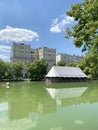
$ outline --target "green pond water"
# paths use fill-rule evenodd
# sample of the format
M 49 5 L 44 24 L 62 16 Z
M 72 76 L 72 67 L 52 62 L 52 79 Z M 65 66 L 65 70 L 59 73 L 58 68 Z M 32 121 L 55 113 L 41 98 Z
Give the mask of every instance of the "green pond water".
M 42 82 L 31 82 L 27 81 L 29 82 L 13 82 L 8 86 L 4 83 L 0 83 L 0 130 L 98 130 L 98 81 L 91 81 L 83 83 L 67 83 L 53 84 Z

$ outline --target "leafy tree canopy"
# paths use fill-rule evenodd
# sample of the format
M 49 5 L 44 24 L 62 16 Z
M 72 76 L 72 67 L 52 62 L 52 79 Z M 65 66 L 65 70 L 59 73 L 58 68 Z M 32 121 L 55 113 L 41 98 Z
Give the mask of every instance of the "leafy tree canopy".
M 94 49 L 98 49 L 98 0 L 84 0 L 84 2 L 82 3 L 73 4 L 72 3 L 71 8 L 68 12 L 67 10 L 67 15 L 69 15 L 69 16 L 74 18 L 75 21 L 77 21 L 75 25 L 74 26 L 73 25 L 71 29 L 67 28 L 66 31 L 68 35 L 66 36 L 65 37 L 65 38 L 74 37 L 74 39 L 73 43 L 76 47 L 81 48 L 79 47 L 83 47 L 82 51 L 86 51 L 91 49 L 93 47 Z
M 65 62 L 61 61 L 60 61 L 56 64 L 59 66 L 65 66 L 67 64 Z
M 88 53 L 87 53 L 85 57 L 84 56 L 83 60 L 78 63 L 78 66 L 85 72 L 83 73 L 87 73 L 85 74 L 89 77 L 87 78 L 98 78 L 98 54 L 97 56 L 95 52 L 90 52 Z
M 79 48 L 82 47 L 82 52 L 86 52 L 86 54 L 84 58 L 79 65 L 84 71 L 87 75 L 90 75 L 90 77 L 94 77 L 94 78 L 98 77 L 98 0 L 83 0 L 85 1 L 81 3 L 73 4 L 72 3 L 71 8 L 70 10 L 66 12 L 68 16 L 73 17 L 76 22 L 76 24 L 71 27 L 66 29 L 67 34 L 68 35 L 64 37 L 67 38 L 73 37 L 74 38 L 73 43 L 75 46 Z
M 0 59 L 0 81 L 3 80 L 1 79 L 5 77 L 5 73 L 6 69 L 5 62 L 4 61 Z
M 43 60 L 36 60 L 27 64 L 27 69 L 28 75 L 31 80 L 42 80 L 43 79 L 45 74 L 46 74 L 48 64 Z

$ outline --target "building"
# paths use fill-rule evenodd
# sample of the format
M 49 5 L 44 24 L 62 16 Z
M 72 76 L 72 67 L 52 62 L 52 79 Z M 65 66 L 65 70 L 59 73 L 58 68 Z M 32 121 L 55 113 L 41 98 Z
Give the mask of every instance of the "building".
M 35 49 L 31 48 L 31 46 L 29 45 L 27 45 L 23 43 L 13 43 L 11 49 L 11 61 L 12 63 L 16 62 L 21 61 L 22 63 L 29 62 L 39 59 L 39 60 L 44 59 L 48 64 L 48 69 L 49 71 L 51 67 L 59 62 L 64 62 L 65 64 L 74 63 L 78 63 L 76 62 L 80 60 L 84 57 L 80 56 L 72 55 L 64 53 L 59 53 L 56 57 L 56 49 L 44 47 L 39 48 Z
M 56 49 L 44 47 L 38 49 L 39 57 L 40 60 L 43 59 L 48 63 L 48 71 L 55 63 L 56 65 Z
M 44 47 L 35 49 L 33 49 L 29 46 L 31 45 L 27 45 L 22 43 L 17 44 L 19 43 L 13 43 L 11 49 L 11 61 L 12 63 L 20 61 L 24 63 L 27 62 L 29 62 L 39 59 L 39 60 L 44 59 L 48 64 L 48 71 L 55 63 L 56 65 L 56 49 Z
M 23 43 L 17 44 L 19 43 L 13 43 L 11 49 L 11 61 L 12 63 L 20 61 L 20 62 L 25 63 L 26 62 L 30 62 L 31 60 L 31 50 L 30 45 L 27 45 Z
M 39 56 L 38 49 L 31 49 L 31 61 L 33 61 L 39 59 Z
M 60 82 L 73 81 L 83 81 L 87 79 L 87 75 L 86 77 L 85 73 L 83 73 L 81 69 L 77 67 L 72 67 L 58 66 L 53 66 L 46 76 L 46 81 L 56 82 Z
M 78 55 L 72 54 L 73 55 L 64 53 L 59 53 L 56 57 L 56 65 L 58 62 L 62 62 L 66 64 L 72 63 L 76 63 L 84 57 Z

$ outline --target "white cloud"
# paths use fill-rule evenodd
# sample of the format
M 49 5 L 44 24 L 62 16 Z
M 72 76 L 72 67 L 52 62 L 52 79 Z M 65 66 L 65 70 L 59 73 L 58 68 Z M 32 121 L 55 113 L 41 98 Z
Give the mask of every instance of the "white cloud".
M 0 51 L 4 52 L 8 52 L 8 54 L 11 50 L 11 47 L 9 46 L 4 46 L 0 45 Z
M 12 42 L 10 41 L 15 42 L 20 42 L 27 41 L 31 41 L 35 38 L 37 38 L 38 40 L 39 36 L 37 32 L 33 32 L 33 31 L 21 28 L 15 28 L 8 26 L 5 27 L 7 28 L 0 30 L 0 41 L 8 42 Z
M 53 32 L 60 33 L 61 32 L 61 28 L 58 24 L 56 25 L 55 25 L 50 28 L 50 32 L 52 32 L 55 33 Z
M 53 20 L 50 30 L 50 32 L 55 33 L 59 33 L 65 29 L 65 25 L 70 24 L 74 21 L 74 18 L 73 17 L 69 17 L 69 16 L 64 17 L 64 14 L 62 18 L 62 19 L 59 20 L 58 18 L 54 19 Z
M 73 17 L 67 16 L 66 19 L 71 22 L 75 21 L 74 20 L 74 18 Z

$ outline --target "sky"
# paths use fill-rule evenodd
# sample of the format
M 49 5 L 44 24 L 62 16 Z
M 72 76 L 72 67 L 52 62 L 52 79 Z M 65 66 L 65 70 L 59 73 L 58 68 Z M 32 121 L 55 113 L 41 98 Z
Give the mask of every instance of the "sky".
M 0 0 L 0 58 L 4 61 L 10 61 L 10 58 L 11 46 L 14 42 L 19 43 L 23 43 L 28 44 L 33 48 L 45 47 L 52 48 L 56 49 L 56 53 L 66 53 L 70 54 L 83 55 L 81 51 L 81 48 L 76 48 L 73 44 L 73 39 L 65 39 L 64 36 L 66 35 L 65 28 L 70 27 L 75 24 L 75 22 L 73 18 L 66 15 L 66 11 L 68 11 L 73 3 L 79 3 L 84 1 L 82 0 Z

